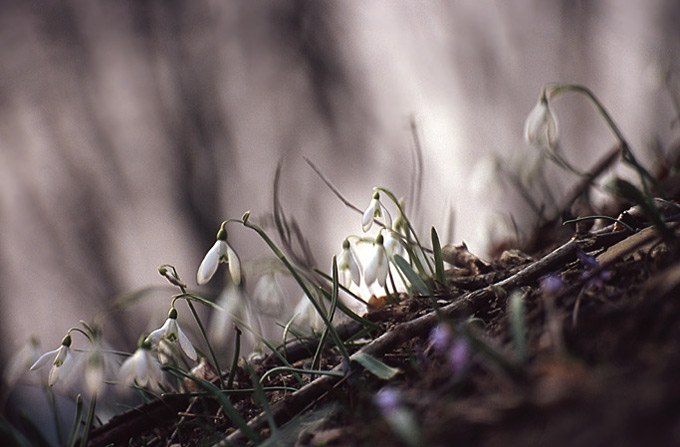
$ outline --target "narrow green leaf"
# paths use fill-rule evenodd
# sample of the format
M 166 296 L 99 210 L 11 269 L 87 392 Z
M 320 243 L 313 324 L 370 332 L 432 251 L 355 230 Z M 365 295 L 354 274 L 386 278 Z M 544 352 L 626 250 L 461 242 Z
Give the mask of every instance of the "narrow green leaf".
M 421 295 L 425 296 L 432 295 L 428 287 L 425 283 L 404 258 L 399 255 L 394 255 L 394 261 L 409 281 L 414 289 Z
M 76 411 L 75 416 L 67 444 L 68 447 L 72 447 L 75 446 L 76 441 L 79 428 L 81 424 L 83 411 L 83 402 L 81 394 L 78 394 L 76 398 Z
M 39 430 L 37 430 L 37 426 L 25 415 L 21 415 L 22 420 L 31 422 L 27 426 L 36 428 L 35 435 L 35 442 L 33 443 L 14 426 L 0 413 L 0 439 L 2 440 L 8 445 L 20 447 L 30 447 L 41 446 L 49 447 L 50 445 Z
M 434 256 L 435 266 L 435 278 L 437 282 L 441 285 L 445 285 L 446 283 L 443 260 L 440 242 L 437 232 L 434 226 L 431 229 L 431 235 L 433 252 Z
M 509 310 L 513 342 L 516 359 L 520 364 L 525 362 L 527 356 L 526 341 L 526 319 L 524 303 L 524 294 L 518 290 L 516 290 L 511 293 L 509 300 Z
M 384 380 L 389 380 L 401 371 L 397 368 L 394 368 L 387 365 L 383 362 L 367 353 L 360 351 L 351 356 L 351 360 L 355 361 L 362 365 L 367 370 L 377 377 Z

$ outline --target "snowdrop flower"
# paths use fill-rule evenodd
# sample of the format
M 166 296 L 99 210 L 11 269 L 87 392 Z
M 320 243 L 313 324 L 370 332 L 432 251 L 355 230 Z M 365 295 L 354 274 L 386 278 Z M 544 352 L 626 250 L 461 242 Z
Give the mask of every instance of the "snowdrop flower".
M 125 386 L 129 386 L 134 382 L 143 387 L 148 386 L 157 391 L 160 391 L 160 384 L 162 380 L 162 370 L 159 362 L 151 353 L 151 344 L 146 340 L 142 340 L 136 352 L 131 356 L 122 364 L 118 374 L 119 382 Z
M 217 234 L 217 239 L 215 243 L 205 256 L 200 265 L 197 272 L 197 284 L 200 285 L 206 284 L 214 275 L 217 270 L 219 263 L 223 262 L 228 264 L 229 271 L 232 281 L 238 285 L 241 281 L 241 274 L 240 261 L 235 251 L 231 248 L 227 242 L 227 234 L 224 223 Z
M 103 353 L 99 341 L 93 341 L 93 349 L 89 350 L 82 359 L 84 364 L 84 374 L 85 388 L 91 397 L 101 393 L 104 382 L 105 370 L 105 362 Z
M 396 254 L 402 255 L 402 247 L 400 239 L 396 236 L 392 230 L 385 230 L 384 233 L 385 233 L 383 245 L 387 254 L 388 258 L 392 259 Z
M 525 141 L 531 146 L 541 149 L 545 149 L 550 151 L 554 151 L 558 143 L 559 133 L 557 122 L 549 107 L 545 89 L 544 89 L 537 103 L 529 114 L 525 123 L 524 134 Z
M 284 293 L 277 273 L 270 271 L 262 275 L 258 280 L 252 293 L 252 299 L 254 307 L 266 315 L 278 316 L 283 310 L 283 301 Z
M 372 199 L 363 214 L 362 221 L 362 227 L 364 232 L 367 232 L 371 227 L 373 223 L 373 219 L 377 217 L 382 217 L 385 221 L 385 227 L 391 227 L 392 222 L 390 214 L 381 202 L 379 192 L 376 191 L 373 195 Z
M 158 346 L 164 341 L 175 343 L 178 343 L 181 348 L 188 357 L 193 360 L 197 360 L 197 354 L 191 342 L 181 329 L 177 321 L 177 310 L 173 307 L 169 312 L 168 317 L 163 326 L 150 333 L 146 339 L 152 346 Z M 162 362 L 166 355 L 159 355 Z
M 292 326 L 302 333 L 308 334 L 312 331 L 320 332 L 324 325 L 324 321 L 310 301 L 309 297 L 303 294 L 294 311 L 295 319 Z
M 248 327 L 257 332 L 259 325 L 259 321 L 251 310 L 248 297 L 245 293 L 243 286 L 237 286 L 230 282 L 221 293 L 216 302 L 219 308 L 213 312 L 211 317 L 208 336 L 214 347 L 228 351 L 233 348 L 234 336 L 234 325 L 245 327 L 241 340 L 241 346 L 255 346 L 258 342 L 257 337 Z
M 8 387 L 12 386 L 22 379 L 26 372 L 41 356 L 40 344 L 37 337 L 31 335 L 29 342 L 13 355 L 9 361 L 6 368 L 3 373 L 3 377 Z
M 384 245 L 383 246 L 384 240 L 382 234 L 378 234 L 374 244 L 375 249 L 366 267 L 364 274 L 365 282 L 369 286 L 377 280 L 381 287 L 385 287 L 389 266 L 388 257 Z
M 362 268 L 348 239 L 345 239 L 343 243 L 343 248 L 338 258 L 338 269 L 342 276 L 342 284 L 348 288 L 353 281 L 358 287 L 360 285 L 361 275 L 361 270 Z
M 68 376 L 72 369 L 74 362 L 70 349 L 72 340 L 70 335 L 67 335 L 63 338 L 61 346 L 57 349 L 44 354 L 31 366 L 30 370 L 36 370 L 41 368 L 51 362 L 52 366 L 49 376 L 48 383 L 52 387 L 60 377 Z

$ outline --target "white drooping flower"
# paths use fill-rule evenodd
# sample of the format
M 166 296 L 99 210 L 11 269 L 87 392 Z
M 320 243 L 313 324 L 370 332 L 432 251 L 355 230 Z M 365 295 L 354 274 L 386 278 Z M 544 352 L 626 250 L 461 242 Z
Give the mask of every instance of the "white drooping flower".
M 324 322 L 314 305 L 310 302 L 310 298 L 304 293 L 294 310 L 295 318 L 292 325 L 295 329 L 304 334 L 308 334 L 314 331 L 319 332 L 324 326 Z
M 252 299 L 252 303 L 255 309 L 265 315 L 275 316 L 279 316 L 283 310 L 284 306 L 284 298 L 285 294 L 279 279 L 279 275 L 274 271 L 269 271 L 260 276 L 251 295 Z
M 31 366 L 35 364 L 42 355 L 40 348 L 40 344 L 37 337 L 31 336 L 27 344 L 25 345 L 10 358 L 4 371 L 3 372 L 3 378 L 7 386 L 11 387 L 24 378 L 26 372 Z
M 348 288 L 351 284 L 353 282 L 360 287 L 361 273 L 362 268 L 354 251 L 350 243 L 346 238 L 343 243 L 343 248 L 338 258 L 338 263 L 337 263 L 339 272 L 342 276 L 341 283 Z
M 396 255 L 402 255 L 403 251 L 403 247 L 401 242 L 399 238 L 395 234 L 393 230 L 384 230 L 383 233 L 385 233 L 383 243 L 384 248 L 387 255 L 390 260 Z
M 70 347 L 72 340 L 70 335 L 66 335 L 64 338 L 60 347 L 44 354 L 31 366 L 30 370 L 36 370 L 45 366 L 49 363 L 52 363 L 52 367 L 49 374 L 48 385 L 53 386 L 61 376 L 61 378 L 67 377 L 73 368 L 74 361 L 70 349 Z
M 252 310 L 247 296 L 243 287 L 229 283 L 216 300 L 218 308 L 213 311 L 211 317 L 208 335 L 214 347 L 218 349 L 228 351 L 234 347 L 235 325 L 239 327 L 242 331 L 241 342 L 242 346 L 251 347 L 256 345 L 259 341 L 253 331 L 259 331 L 260 324 L 256 314 Z
M 363 214 L 362 221 L 362 228 L 364 232 L 369 231 L 373 223 L 373 218 L 380 217 L 384 219 L 384 223 L 386 227 L 391 227 L 392 223 L 391 216 L 380 200 L 379 192 L 376 191 L 373 196 L 368 206 Z
M 118 374 L 119 382 L 125 386 L 129 386 L 136 382 L 140 386 L 144 387 L 148 386 L 154 390 L 159 391 L 162 380 L 162 372 L 160 364 L 156 358 L 152 355 L 150 343 L 143 341 L 138 348 L 135 353 L 131 356 L 122 364 Z
M 529 145 L 540 149 L 544 149 L 552 152 L 556 149 L 559 137 L 559 131 L 556 119 L 550 109 L 545 89 L 544 88 L 538 101 L 526 119 L 524 130 L 524 136 L 525 140 Z
M 228 264 L 229 271 L 232 281 L 238 285 L 241 281 L 241 272 L 240 261 L 236 253 L 227 242 L 227 233 L 223 224 L 218 233 L 216 242 L 207 253 L 199 266 L 197 273 L 197 284 L 200 285 L 206 284 L 214 275 L 218 268 L 219 264 L 223 262 Z
M 374 251 L 366 267 L 364 274 L 364 278 L 367 286 L 369 286 L 377 280 L 381 287 L 385 287 L 387 277 L 389 269 L 389 262 L 386 250 L 383 244 L 384 240 L 382 234 L 378 234 L 374 244 Z
M 96 338 L 92 340 L 91 348 L 80 355 L 80 364 L 84 373 L 84 382 L 86 390 L 90 396 L 100 395 L 104 386 L 107 367 L 107 363 L 100 339 Z
M 169 312 L 168 317 L 164 324 L 159 328 L 150 333 L 146 339 L 152 346 L 161 347 L 162 349 L 161 343 L 164 341 L 172 343 L 178 343 L 181 348 L 188 357 L 193 360 L 197 360 L 197 354 L 191 342 L 181 329 L 177 321 L 177 310 L 173 307 Z M 163 350 L 159 350 L 159 357 L 162 361 L 167 360 L 167 356 L 165 355 Z

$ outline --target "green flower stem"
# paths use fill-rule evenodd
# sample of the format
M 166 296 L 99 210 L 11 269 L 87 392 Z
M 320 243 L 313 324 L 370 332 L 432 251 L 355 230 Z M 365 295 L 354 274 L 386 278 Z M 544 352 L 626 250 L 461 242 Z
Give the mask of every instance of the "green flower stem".
M 392 192 L 384 188 L 380 187 L 376 187 L 375 189 L 386 194 L 395 204 L 398 209 L 399 213 L 403 216 L 411 234 L 412 234 L 416 243 L 422 252 L 424 256 L 426 263 L 431 275 L 434 276 L 435 272 L 427 257 L 425 250 L 419 240 L 416 232 L 410 221 L 406 215 L 402 207 L 397 199 Z
M 212 359 L 219 381 L 221 389 L 225 389 L 225 384 L 223 378 L 223 374 L 216 355 L 210 342 L 201 320 L 191 300 L 195 300 L 205 304 L 209 302 L 197 296 L 188 294 L 184 286 L 179 286 L 182 293 L 174 298 L 173 296 L 172 305 L 173 309 L 175 301 L 180 298 L 184 298 L 191 311 L 194 318 L 198 326 L 202 336 L 206 343 Z M 175 272 L 175 276 L 179 279 L 179 276 Z
M 344 373 L 340 371 L 327 370 L 317 370 L 311 369 L 311 370 L 299 368 L 289 367 L 282 366 L 273 368 L 264 373 L 260 379 L 260 383 L 263 383 L 265 379 L 270 375 L 277 372 L 292 372 L 302 374 L 324 375 L 342 377 L 344 376 Z
M 80 440 L 80 447 L 86 447 L 88 442 L 89 434 L 95 416 L 96 402 L 96 394 L 91 399 L 89 408 L 84 427 L 83 433 Z
M 337 260 L 336 256 L 333 256 L 332 261 L 332 287 L 330 308 L 327 315 L 329 321 L 333 321 L 334 316 L 337 306 L 338 298 L 339 282 Z M 324 344 L 329 332 L 329 326 L 326 326 L 324 329 L 319 341 L 312 363 L 312 369 L 318 369 Z
M 234 353 L 230 370 L 227 383 L 227 389 L 232 389 L 239 357 L 240 355 L 240 346 L 241 336 L 242 332 L 238 326 L 234 325 L 234 329 L 236 334 L 234 344 Z
M 83 406 L 82 395 L 78 394 L 75 401 L 76 407 L 76 411 L 75 416 L 69 437 L 66 447 L 74 447 L 77 439 L 77 435 L 82 421 L 82 414 Z M 57 426 L 59 431 L 60 431 L 59 426 Z M 62 445 L 61 440 L 60 441 L 60 445 Z
M 614 218 L 610 216 L 602 215 L 594 215 L 590 216 L 586 216 L 578 218 L 567 220 L 562 223 L 563 226 L 568 224 L 597 219 L 603 219 L 612 221 L 621 225 L 625 228 L 632 233 L 635 233 L 635 230 L 629 225 L 619 219 Z
M 56 429 L 57 433 L 57 438 L 61 446 L 64 441 L 64 435 L 62 430 L 61 423 L 60 413 L 57 404 L 54 391 L 51 387 L 45 384 L 44 388 L 47 395 L 51 411 L 53 416 Z M 80 396 L 79 394 L 76 402 L 76 404 Z
M 200 318 L 191 301 L 187 299 L 187 303 L 192 313 L 202 335 L 202 336 L 206 342 L 209 351 L 212 358 L 213 363 L 217 373 L 221 389 L 225 389 L 225 384 L 223 380 L 223 374 L 216 356 Z
M 310 301 L 323 320 L 325 325 L 329 327 L 330 333 L 342 355 L 349 361 L 349 356 L 340 337 L 335 330 L 320 306 L 314 298 L 311 292 L 295 267 L 290 262 L 283 253 L 263 230 L 258 226 L 248 221 L 248 214 L 247 212 L 243 221 L 243 225 L 255 231 L 265 242 L 270 248 L 278 259 L 284 264 Z
M 558 84 L 549 87 L 548 94 L 549 99 L 555 98 L 563 93 L 570 92 L 575 92 L 585 95 L 594 106 L 598 112 L 604 119 L 607 125 L 611 130 L 621 146 L 622 159 L 636 169 L 640 177 L 640 180 L 646 195 L 651 198 L 647 180 L 654 184 L 664 195 L 666 195 L 654 177 L 638 162 L 631 149 L 627 141 L 609 113 L 592 91 L 584 86 L 576 84 Z

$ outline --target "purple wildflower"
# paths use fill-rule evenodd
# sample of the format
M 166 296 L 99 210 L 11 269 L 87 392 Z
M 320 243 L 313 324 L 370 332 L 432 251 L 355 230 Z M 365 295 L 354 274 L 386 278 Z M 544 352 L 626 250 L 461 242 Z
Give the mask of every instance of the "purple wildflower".
M 443 352 L 449 345 L 452 339 L 453 334 L 448 326 L 443 324 L 439 324 L 432 330 L 429 339 L 430 345 L 438 352 Z
M 586 269 L 582 275 L 582 279 L 587 279 L 586 286 L 596 288 L 604 288 L 604 283 L 610 279 L 612 275 L 610 271 L 606 270 L 599 271 L 593 275 L 592 271 L 599 268 L 599 264 L 595 258 L 579 251 L 577 255 L 579 259 Z
M 559 274 L 553 274 L 545 277 L 540 281 L 540 287 L 543 292 L 550 295 L 556 295 L 561 291 L 564 286 L 564 284 Z
M 399 410 L 401 403 L 400 393 L 397 389 L 390 387 L 385 387 L 378 392 L 375 397 L 375 402 L 378 407 L 383 414 L 391 414 Z
M 468 342 L 462 338 L 456 338 L 451 345 L 448 351 L 448 360 L 452 370 L 455 375 L 459 374 L 468 366 L 471 355 L 470 348 Z

